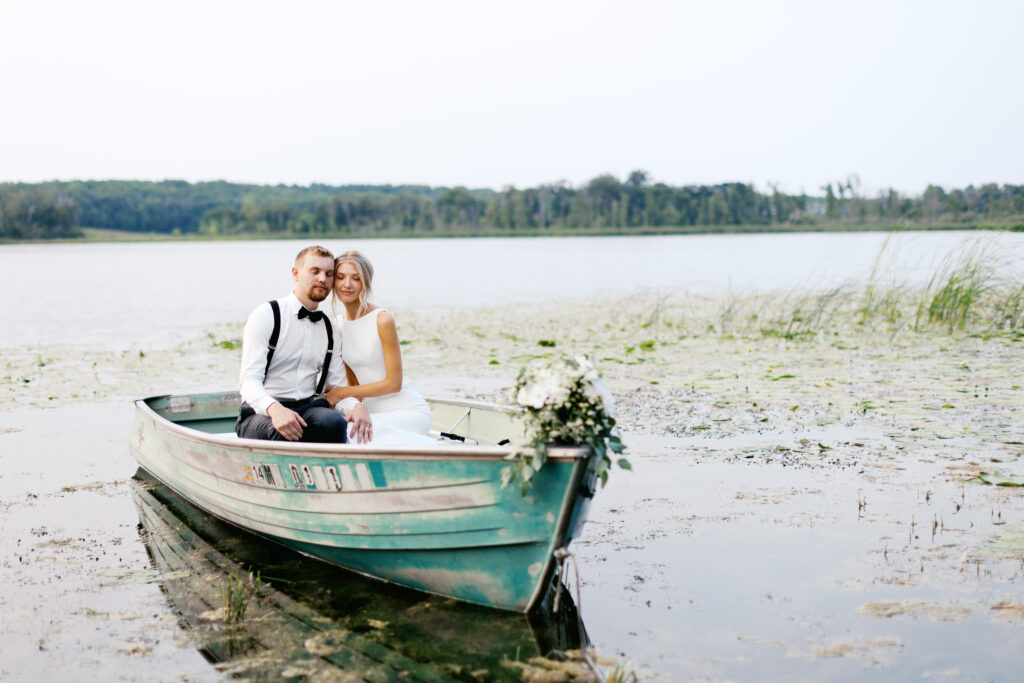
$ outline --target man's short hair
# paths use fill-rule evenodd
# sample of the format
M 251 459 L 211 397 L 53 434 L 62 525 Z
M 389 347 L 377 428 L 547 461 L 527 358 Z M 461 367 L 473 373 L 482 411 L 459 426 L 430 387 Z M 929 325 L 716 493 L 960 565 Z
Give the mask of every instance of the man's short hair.
M 296 268 L 300 265 L 302 261 L 307 254 L 313 254 L 322 257 L 328 257 L 334 259 L 333 253 L 324 247 L 316 245 L 306 247 L 299 252 L 296 257 L 295 262 Z

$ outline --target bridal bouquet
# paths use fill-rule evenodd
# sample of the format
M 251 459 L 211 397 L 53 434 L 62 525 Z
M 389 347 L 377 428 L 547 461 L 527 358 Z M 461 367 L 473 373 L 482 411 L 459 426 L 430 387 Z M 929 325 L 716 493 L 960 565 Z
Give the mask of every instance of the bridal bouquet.
M 530 481 L 546 462 L 548 445 L 589 445 L 597 458 L 596 471 L 604 486 L 612 460 L 609 453 L 621 454 L 625 447 L 619 437 L 612 433 L 615 424 L 613 399 L 592 362 L 585 356 L 555 356 L 535 360 L 520 370 L 512 391 L 512 400 L 525 409 L 528 442 L 534 452 L 515 455 L 516 461 L 502 471 L 502 486 L 518 479 L 525 496 Z M 617 464 L 624 469 L 631 469 L 628 459 L 619 458 Z

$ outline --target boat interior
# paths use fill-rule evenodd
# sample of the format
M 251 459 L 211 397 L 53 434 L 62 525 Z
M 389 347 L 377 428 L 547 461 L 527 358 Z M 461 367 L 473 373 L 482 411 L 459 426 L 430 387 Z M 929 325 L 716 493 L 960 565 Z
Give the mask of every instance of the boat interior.
M 427 398 L 434 419 L 430 435 L 448 447 L 461 444 L 469 446 L 501 446 L 523 442 L 525 431 L 521 415 L 514 407 L 476 402 L 434 398 Z M 185 427 L 229 439 L 237 438 L 234 429 L 241 399 L 236 391 L 212 394 L 172 395 L 149 398 L 144 400 L 155 412 L 170 421 Z

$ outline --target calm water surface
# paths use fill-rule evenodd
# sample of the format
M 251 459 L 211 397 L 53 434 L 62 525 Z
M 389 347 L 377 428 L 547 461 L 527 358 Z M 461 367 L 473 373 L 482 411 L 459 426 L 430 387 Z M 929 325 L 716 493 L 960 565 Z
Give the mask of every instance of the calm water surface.
M 906 232 L 890 237 L 884 233 L 841 233 L 615 237 L 447 239 L 324 241 L 334 251 L 355 247 L 367 254 L 376 266 L 375 299 L 399 311 L 413 307 L 439 309 L 596 296 L 623 296 L 646 291 L 667 293 L 817 288 L 849 281 L 864 281 L 884 243 L 902 274 L 912 283 L 925 282 L 944 255 L 979 234 L 960 232 Z M 281 241 L 0 246 L 0 267 L 5 283 L 0 309 L 0 343 L 79 342 L 116 345 L 173 340 L 177 334 L 194 334 L 194 327 L 221 322 L 241 322 L 258 303 L 284 294 L 291 288 L 290 267 L 293 256 L 308 241 Z M 980 236 L 1002 254 L 1015 257 L 1018 272 L 1024 252 L 1024 233 L 987 233 Z
M 686 445 L 670 436 L 628 435 L 637 472 L 620 477 L 597 497 L 584 536 L 572 545 L 583 580 L 581 609 L 588 634 L 605 654 L 633 660 L 666 680 L 908 680 L 929 677 L 959 680 L 1012 680 L 1020 669 L 1024 638 L 1019 622 L 992 617 L 989 605 L 1020 602 L 1018 560 L 999 557 L 976 561 L 963 572 L 947 571 L 941 545 L 969 528 L 1001 530 L 1003 514 L 1019 525 L 1017 491 L 965 487 L 942 473 L 949 463 L 911 458 L 881 487 L 857 468 L 805 469 L 685 459 Z M 177 603 L 172 581 L 110 585 L 102 580 L 110 571 L 163 572 L 153 545 L 145 545 L 125 480 L 135 468 L 125 446 L 131 407 L 122 401 L 0 413 L 0 530 L 0 613 L 0 678 L 54 680 L 109 677 L 105 662 L 116 658 L 119 678 L 142 681 L 159 670 L 165 679 L 222 680 L 225 676 L 207 663 L 220 641 L 197 650 L 190 638 L 200 629 Z M 378 300 L 400 310 L 418 306 L 436 310 L 589 296 L 814 288 L 867 278 L 886 234 L 839 234 L 537 239 L 327 241 L 334 251 L 355 246 L 369 255 L 377 267 Z M 241 322 L 254 305 L 290 290 L 289 262 L 304 242 L 232 242 L 1 246 L 0 265 L 5 287 L 0 306 L 0 343 L 10 346 L 49 343 L 127 345 L 192 336 L 205 325 Z M 478 667 L 505 673 L 497 658 L 518 659 L 547 648 L 531 623 L 460 606 L 421 608 L 422 596 L 377 599 L 378 586 L 343 589 L 335 574 L 319 582 L 288 576 L 277 565 L 265 574 L 313 587 L 316 609 L 337 609 L 338 620 L 404 655 L 432 665 L 449 664 L 453 656 L 430 651 L 431 633 L 480 636 L 464 659 L 465 679 Z M 976 235 L 968 233 L 902 233 L 890 243 L 898 272 L 909 282 L 924 283 L 944 256 Z M 882 619 L 860 615 L 859 606 L 874 599 L 976 606 L 968 618 L 950 622 L 911 615 Z M 803 433 L 765 436 L 767 444 L 857 441 L 882 450 L 892 445 L 882 434 Z M 1009 273 L 1020 278 L 1024 233 L 982 234 L 1002 256 L 1017 258 Z M 917 520 L 943 520 L 949 538 L 902 541 L 915 514 Z M 856 504 L 862 487 L 871 501 L 870 516 L 862 521 Z M 905 584 L 888 583 L 906 564 L 916 579 Z M 815 648 L 849 648 L 845 656 L 816 655 Z M 907 565 L 921 545 L 921 564 Z M 723 456 L 739 447 L 723 441 Z

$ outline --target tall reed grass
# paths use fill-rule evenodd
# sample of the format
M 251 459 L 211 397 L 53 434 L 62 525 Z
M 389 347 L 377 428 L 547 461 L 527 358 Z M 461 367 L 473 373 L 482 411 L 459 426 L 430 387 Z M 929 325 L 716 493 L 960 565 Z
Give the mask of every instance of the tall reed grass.
M 860 306 L 858 311 L 861 325 L 880 320 L 891 324 L 896 323 L 904 317 L 903 303 L 911 293 L 905 277 L 898 265 L 898 250 L 894 245 L 891 234 L 886 238 L 875 257 L 861 296 Z
M 807 339 L 853 326 L 868 330 L 882 329 L 893 335 L 906 331 L 939 331 L 949 334 L 959 331 L 978 334 L 1009 334 L 1018 338 L 1024 335 L 1024 264 L 1020 263 L 1021 255 L 1009 254 L 989 238 L 968 238 L 950 250 L 938 264 L 924 286 L 909 285 L 909 273 L 899 246 L 889 239 L 880 247 L 865 283 L 846 282 L 821 291 L 812 286 L 781 293 L 738 295 L 730 289 L 718 302 L 717 311 L 706 324 L 708 331 L 724 334 L 756 334 L 794 339 Z M 665 315 L 665 303 L 660 301 L 658 314 Z
M 254 576 L 251 571 L 246 578 L 241 578 L 233 573 L 227 576 L 222 585 L 222 596 L 226 623 L 237 623 L 243 620 L 249 603 L 253 596 L 259 593 L 261 585 L 261 578 L 258 573 Z
M 779 336 L 789 339 L 808 338 L 816 335 L 833 324 L 836 318 L 847 308 L 852 296 L 851 287 L 846 284 L 841 284 L 824 291 L 818 292 L 812 290 L 791 292 L 781 296 L 770 306 L 766 306 L 762 317 L 769 324 L 760 329 L 765 336 Z
M 994 254 L 990 243 L 978 239 L 948 253 L 930 280 L 917 307 L 914 327 L 920 329 L 924 320 L 936 324 L 951 332 L 955 329 L 963 329 L 970 322 L 986 323 L 996 328 L 1002 321 L 993 315 L 999 306 L 1001 283 L 998 277 L 998 256 Z

